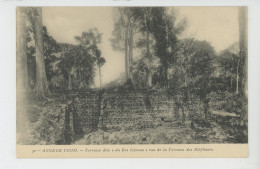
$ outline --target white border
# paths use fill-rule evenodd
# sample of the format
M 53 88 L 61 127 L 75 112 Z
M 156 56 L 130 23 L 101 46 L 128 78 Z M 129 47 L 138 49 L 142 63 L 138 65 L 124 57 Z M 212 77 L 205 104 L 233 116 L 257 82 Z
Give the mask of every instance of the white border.
M 177 0 L 136 0 L 126 1 L 120 0 L 116 1 L 108 0 L 31 0 L 26 1 L 0 0 L 0 78 L 0 113 L 0 169 L 22 168 L 27 169 L 33 169 L 37 168 L 41 169 L 52 168 L 56 169 L 60 168 L 64 169 L 71 168 L 104 168 L 108 169 L 123 168 L 160 168 L 165 169 L 170 168 L 183 169 L 181 168 L 190 169 L 260 169 L 260 130 L 260 104 L 259 100 L 260 88 L 260 77 L 259 75 L 260 69 L 260 1 L 258 0 Z M 152 159 L 16 159 L 16 129 L 15 125 L 16 121 L 15 113 L 16 109 L 16 94 L 15 75 L 16 59 L 15 16 L 15 7 L 18 6 L 124 6 L 122 5 L 131 6 L 220 6 L 249 6 L 249 85 L 249 158 L 231 159 Z

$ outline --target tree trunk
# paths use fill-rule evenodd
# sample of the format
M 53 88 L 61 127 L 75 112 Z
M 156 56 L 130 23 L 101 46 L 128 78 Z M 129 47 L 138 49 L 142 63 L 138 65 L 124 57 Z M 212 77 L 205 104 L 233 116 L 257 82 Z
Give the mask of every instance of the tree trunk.
M 148 64 L 147 77 L 146 82 L 147 80 L 147 86 L 148 88 L 152 87 L 152 79 L 151 64 L 152 60 L 150 50 L 149 39 L 150 41 L 150 36 L 147 24 L 147 19 L 148 21 L 149 14 L 145 14 L 145 19 L 146 35 L 146 55 L 148 59 Z
M 131 25 L 129 28 L 129 58 L 130 72 L 129 70 L 130 74 L 130 79 L 134 78 L 132 76 L 132 72 L 133 66 L 132 68 L 133 64 L 133 30 L 131 29 L 133 29 Z
M 164 71 L 165 86 L 165 88 L 168 88 L 168 63 L 166 63 L 164 67 L 165 70 Z
M 148 88 L 152 87 L 152 75 L 151 70 L 148 70 L 147 75 L 147 87 L 150 87 Z
M 17 7 L 17 21 L 16 34 L 17 32 L 16 39 L 16 43 L 17 47 L 16 52 L 16 80 L 17 100 L 16 104 L 17 108 L 17 121 L 16 126 L 17 132 L 22 132 L 20 133 L 26 132 L 29 126 L 28 125 L 28 121 L 26 105 L 28 104 L 27 98 L 28 80 L 27 63 L 27 59 L 26 46 L 27 48 L 26 39 L 26 33 L 25 22 L 26 18 L 25 9 L 24 7 Z
M 208 105 L 209 102 L 207 96 L 207 94 L 205 94 L 204 99 L 204 109 L 205 117 L 207 118 L 209 114 L 209 103 Z
M 73 84 L 72 85 L 73 82 L 71 73 L 69 72 L 68 86 L 68 90 L 72 90 Z
M 152 87 L 152 77 L 151 64 L 152 60 L 151 59 L 150 49 L 149 44 L 149 32 L 147 32 L 147 51 L 148 63 L 147 78 L 147 87 L 150 87 L 148 88 Z
M 187 86 L 187 73 L 185 73 L 184 78 L 184 90 L 183 94 L 184 92 L 183 103 L 184 107 L 188 110 L 188 117 L 190 117 L 190 114 L 188 106 L 189 94 L 189 92 Z
M 248 53 L 247 41 L 248 43 L 247 36 L 247 7 L 240 7 L 239 10 L 239 28 L 240 34 L 239 32 L 239 37 L 240 53 L 239 53 L 241 61 L 241 73 L 240 77 L 241 81 L 241 93 L 242 95 L 247 97 L 248 84 L 247 79 L 248 58 Z
M 100 92 L 102 90 L 102 86 L 101 75 L 101 69 L 99 65 L 99 71 L 100 83 Z
M 161 64 L 159 71 L 159 79 L 160 87 L 163 88 L 164 87 L 163 80 L 164 79 L 163 76 L 163 67 Z
M 27 54 L 26 49 L 27 51 L 26 34 L 26 27 L 25 22 L 26 18 L 25 9 L 24 7 L 18 7 L 17 10 L 17 67 L 16 71 L 17 75 L 17 87 L 18 91 L 22 91 L 26 92 L 28 88 L 28 79 L 27 60 Z
M 165 45 L 166 51 L 166 57 L 165 72 L 165 87 L 168 88 L 168 63 L 169 59 L 168 55 L 169 55 L 168 47 L 169 47 L 168 43 L 169 39 L 168 32 L 169 31 L 168 28 L 167 19 L 167 15 L 165 15 L 165 19 L 166 31 L 166 47 Z
M 44 61 L 43 42 L 42 31 L 43 33 L 42 26 L 42 9 L 39 7 L 35 7 L 37 8 L 34 8 L 36 12 L 35 17 L 34 26 L 35 34 L 35 38 L 36 56 L 36 71 L 37 87 L 36 85 L 37 94 L 38 96 L 42 96 L 46 93 L 49 93 L 48 83 L 46 75 L 45 65 Z
M 123 10 L 126 10 L 126 8 L 121 8 L 120 6 L 119 10 L 121 19 L 124 29 L 124 42 L 125 58 L 125 81 L 127 82 L 129 80 L 130 76 L 130 71 L 129 67 L 130 57 L 129 59 L 130 55 L 129 40 L 129 21 L 125 20 L 123 14 Z
M 125 70 L 126 82 L 129 78 L 129 56 L 128 53 L 129 55 L 128 50 L 129 52 L 128 47 L 128 34 L 127 29 L 126 27 L 125 36 Z
M 233 86 L 232 74 L 230 77 L 230 89 L 232 93 L 233 91 L 233 89 L 232 84 Z
M 239 94 L 239 67 L 240 63 L 240 59 L 239 57 L 237 65 L 236 78 L 236 94 Z
M 225 77 L 224 81 L 226 88 L 227 93 L 228 91 L 228 84 L 227 73 L 227 69 L 225 65 L 225 70 L 224 77 Z

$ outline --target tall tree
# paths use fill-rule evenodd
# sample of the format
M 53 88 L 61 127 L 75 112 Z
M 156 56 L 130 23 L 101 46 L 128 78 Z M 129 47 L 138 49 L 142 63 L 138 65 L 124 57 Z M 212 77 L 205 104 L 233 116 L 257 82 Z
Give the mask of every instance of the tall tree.
M 219 55 L 216 59 L 215 58 L 217 65 L 218 63 L 221 69 L 219 73 L 221 73 L 221 77 L 224 82 L 225 90 L 228 91 L 232 92 L 235 91 L 235 86 L 236 88 L 238 84 L 234 83 L 237 78 L 237 69 L 239 58 L 236 54 L 229 52 L 231 51 L 226 50 Z
M 239 7 L 239 41 L 240 53 L 239 53 L 241 69 L 240 73 L 241 85 L 240 89 L 242 96 L 248 97 L 247 96 L 248 84 L 247 79 L 248 81 L 248 74 L 247 76 L 248 70 L 247 72 L 248 66 L 248 49 L 247 45 L 248 41 L 247 36 L 247 7 Z
M 26 18 L 27 16 L 26 11 L 27 9 L 23 7 L 18 7 L 17 10 L 17 51 L 16 50 L 17 54 L 17 86 L 19 89 L 20 90 L 26 91 L 28 87 L 28 79 L 27 60 L 27 55 L 26 30 Z
M 134 39 L 134 35 L 136 24 L 134 23 L 133 12 L 134 7 L 119 7 L 117 13 L 119 17 L 117 17 L 115 21 L 113 34 L 113 38 L 111 41 L 112 45 L 114 49 L 124 51 L 125 55 L 125 73 L 126 81 L 133 78 L 132 77 L 132 71 L 133 57 Z
M 97 63 L 99 70 L 100 85 L 100 91 L 102 88 L 102 77 L 101 74 L 102 76 L 101 71 L 101 67 L 105 64 L 106 60 L 102 57 L 98 57 L 97 59 Z
M 83 32 L 81 36 L 76 36 L 75 38 L 79 43 L 81 45 L 85 47 L 92 55 L 96 60 L 97 65 L 99 70 L 100 89 L 100 91 L 102 87 L 101 72 L 101 68 L 104 64 L 106 60 L 104 59 L 106 58 L 101 57 L 101 52 L 99 48 L 100 47 L 98 47 L 102 40 L 102 34 L 95 28 L 93 29 L 91 29 L 87 32 Z
M 180 107 L 182 110 L 182 119 L 185 120 L 184 107 L 190 109 L 188 102 L 193 95 L 200 98 L 201 103 L 203 103 L 204 107 L 204 113 L 207 117 L 209 110 L 208 112 L 209 106 L 209 99 L 208 95 L 212 89 L 212 77 L 214 69 L 213 64 L 213 58 L 215 57 L 215 53 L 214 49 L 208 42 L 204 41 L 200 41 L 193 39 L 182 39 L 178 44 L 178 49 L 177 56 L 175 62 L 173 66 L 173 82 L 171 86 L 174 92 L 174 94 L 177 110 L 177 112 Z M 187 111 L 191 117 L 193 112 Z
M 44 56 L 45 68 L 47 79 L 49 83 L 49 90 L 54 89 L 54 86 L 52 82 L 54 80 L 51 78 L 57 78 L 57 73 L 55 70 L 55 62 L 58 62 L 59 58 L 55 55 L 60 52 L 61 52 L 61 48 L 60 46 L 52 36 L 50 36 L 47 30 L 46 26 L 43 26 L 43 32 Z M 27 36 L 27 54 L 28 68 L 28 72 L 29 86 L 33 89 L 34 89 L 36 80 L 36 62 L 35 41 L 34 37 L 35 37 L 33 29 L 31 22 L 34 21 L 34 17 L 32 17 L 32 13 L 30 11 L 28 14 L 31 19 L 31 21 L 27 22 L 27 28 L 26 26 Z
M 59 44 L 56 41 L 48 32 L 46 26 L 43 26 L 43 34 L 44 52 L 44 56 L 45 66 L 46 74 L 48 82 L 50 82 L 52 78 L 55 75 L 55 71 L 53 69 L 53 65 L 51 65 L 57 61 L 58 61 L 58 57 L 54 54 L 61 52 L 61 48 Z M 51 87 L 49 83 L 49 88 Z
M 192 82 L 192 78 L 190 74 L 191 64 L 190 65 L 191 60 L 198 51 L 198 47 L 199 43 L 193 39 L 182 39 L 178 44 L 178 48 L 177 55 L 173 68 L 174 71 L 173 76 L 171 88 L 175 89 L 176 92 L 175 93 L 180 95 L 180 97 L 176 97 L 176 101 L 180 100 L 179 102 L 183 104 L 179 104 L 182 108 L 183 111 L 184 109 L 183 107 L 187 107 L 188 105 L 187 103 L 189 99 L 189 94 L 191 90 L 189 86 Z M 184 111 L 182 117 L 184 118 Z
M 45 93 L 49 93 L 49 88 L 47 79 L 46 74 L 44 58 L 43 41 L 43 35 L 42 16 L 42 11 L 41 7 L 35 7 L 34 9 L 33 7 L 34 17 L 34 23 L 35 39 L 36 57 L 36 73 L 37 83 L 36 88 L 38 97 L 39 96 L 44 96 Z
M 67 49 L 62 55 L 60 59 L 59 65 L 59 69 L 60 69 L 63 75 L 64 79 L 66 79 L 67 88 L 68 90 L 77 89 L 84 89 L 89 88 L 93 81 L 95 73 L 94 67 L 95 61 L 96 60 L 85 47 L 81 45 L 76 45 L 78 46 L 72 46 Z
M 168 87 L 168 69 L 175 59 L 177 50 L 176 51 L 176 47 L 178 42 L 178 35 L 180 35 L 184 29 L 186 25 L 186 20 L 184 19 L 180 21 L 178 25 L 176 19 L 176 14 L 174 9 L 170 11 L 166 8 L 161 7 L 159 8 L 153 8 L 152 12 L 153 18 L 151 26 L 152 30 L 151 30 L 156 42 L 155 49 L 156 56 L 160 58 L 161 64 L 159 75 L 161 79 L 160 78 L 161 87 L 169 88 Z
M 212 82 L 212 74 L 214 70 L 213 65 L 213 59 L 215 56 L 215 51 L 213 47 L 206 41 L 197 41 L 197 48 L 195 53 L 191 59 L 190 64 L 191 64 L 189 72 L 190 76 L 192 77 L 190 86 L 195 93 L 199 96 L 204 105 L 204 113 L 206 118 L 209 112 L 209 100 L 208 96 L 211 90 Z
M 27 111 L 24 105 L 28 104 L 27 103 L 27 89 L 28 85 L 27 62 L 26 39 L 26 29 L 25 31 L 26 23 L 25 25 L 26 17 L 26 8 L 22 7 L 17 7 L 17 16 L 16 39 L 16 75 L 17 103 L 17 132 L 24 132 L 26 129 L 26 125 L 28 124 L 26 119 L 27 115 Z
M 152 39 L 153 39 L 151 35 L 151 23 L 152 17 L 151 13 L 152 9 L 151 7 L 140 7 L 138 8 L 131 8 L 133 14 L 133 18 L 134 22 L 138 24 L 138 28 L 137 29 L 139 33 L 139 35 L 137 41 L 137 46 L 139 49 L 143 49 L 143 51 L 142 55 L 144 55 L 144 57 L 139 61 L 141 61 L 145 64 L 145 60 L 146 61 L 146 65 L 143 65 L 146 67 L 146 85 L 147 87 L 151 87 L 152 85 L 152 53 L 151 49 Z
M 152 87 L 152 72 L 151 68 L 152 62 L 152 55 L 150 49 L 150 28 L 149 28 L 151 21 L 151 8 L 147 7 L 148 8 L 143 8 L 143 13 L 144 23 L 145 33 L 146 53 L 145 55 L 148 60 L 147 77 L 146 76 L 147 80 L 146 78 L 147 87 Z

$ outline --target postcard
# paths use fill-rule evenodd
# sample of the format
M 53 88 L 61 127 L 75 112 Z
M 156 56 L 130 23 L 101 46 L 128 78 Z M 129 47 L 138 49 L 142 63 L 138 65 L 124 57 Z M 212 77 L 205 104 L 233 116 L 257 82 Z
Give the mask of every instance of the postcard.
M 150 157 L 166 158 L 191 157 L 248 157 L 248 24 L 248 11 L 246 6 L 220 7 L 198 7 L 192 6 L 175 7 L 171 6 L 159 7 L 144 7 L 140 6 L 132 7 L 31 7 L 16 7 L 16 43 L 17 105 L 17 158 L 54 158 L 133 157 L 143 158 Z

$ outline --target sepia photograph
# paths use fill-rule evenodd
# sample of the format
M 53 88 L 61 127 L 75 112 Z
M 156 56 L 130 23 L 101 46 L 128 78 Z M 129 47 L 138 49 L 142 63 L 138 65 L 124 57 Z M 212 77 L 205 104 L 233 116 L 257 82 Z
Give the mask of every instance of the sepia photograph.
M 220 7 L 125 7 L 16 7 L 16 109 L 16 145 L 144 145 L 209 144 L 248 144 L 248 10 L 246 6 Z

